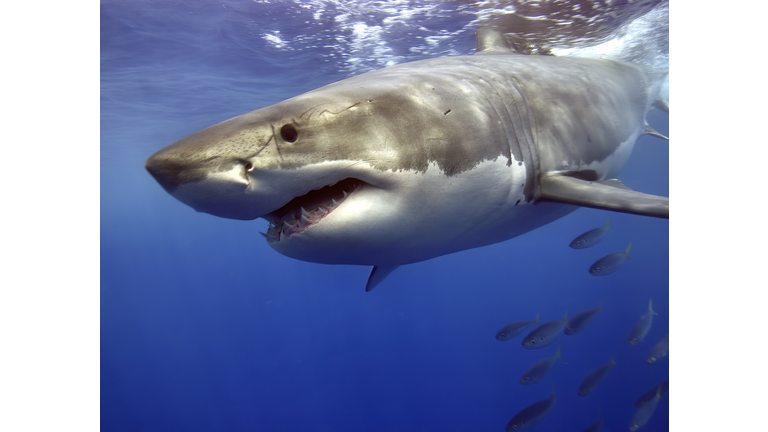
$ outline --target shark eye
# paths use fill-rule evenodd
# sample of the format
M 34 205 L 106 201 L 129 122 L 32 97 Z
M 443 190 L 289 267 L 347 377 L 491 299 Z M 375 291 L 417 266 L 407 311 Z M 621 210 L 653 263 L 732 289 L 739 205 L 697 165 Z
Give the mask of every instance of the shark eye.
M 280 131 L 282 138 L 286 141 L 291 143 L 296 141 L 298 136 L 298 132 L 293 125 L 288 124 L 283 126 Z

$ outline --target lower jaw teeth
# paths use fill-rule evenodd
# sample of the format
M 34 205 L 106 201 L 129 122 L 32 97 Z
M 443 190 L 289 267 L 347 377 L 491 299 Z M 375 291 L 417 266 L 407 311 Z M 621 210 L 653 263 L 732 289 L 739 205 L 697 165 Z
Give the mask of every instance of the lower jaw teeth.
M 302 207 L 297 210 L 295 209 L 283 217 L 282 222 L 277 222 L 277 225 L 270 224 L 266 234 L 260 233 L 265 237 L 269 243 L 278 242 L 284 237 L 288 237 L 300 232 L 317 223 L 330 213 L 344 201 L 349 195 L 360 186 L 356 185 L 348 191 L 344 190 L 342 197 L 337 197 L 339 200 L 332 198 L 330 202 L 309 211 Z

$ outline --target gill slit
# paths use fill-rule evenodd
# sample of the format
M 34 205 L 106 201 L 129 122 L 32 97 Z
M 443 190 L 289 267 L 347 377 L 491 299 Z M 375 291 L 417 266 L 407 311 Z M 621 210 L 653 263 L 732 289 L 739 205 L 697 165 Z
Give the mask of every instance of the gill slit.
M 274 139 L 276 149 L 280 160 L 280 162 L 284 162 L 284 159 L 282 153 L 280 149 L 280 144 L 279 146 L 278 140 Z M 276 135 L 275 128 L 274 124 L 271 124 L 272 134 L 273 139 Z

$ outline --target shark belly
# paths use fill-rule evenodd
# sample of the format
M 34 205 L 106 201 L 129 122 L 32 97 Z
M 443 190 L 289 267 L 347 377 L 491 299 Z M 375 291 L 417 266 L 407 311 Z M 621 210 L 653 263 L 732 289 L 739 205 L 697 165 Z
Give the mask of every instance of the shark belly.
M 435 257 L 504 241 L 530 231 L 574 211 L 577 207 L 551 203 L 534 203 L 526 200 L 524 191 L 526 178 L 524 170 L 511 168 L 505 160 L 485 161 L 473 169 L 448 178 L 433 164 L 423 173 L 405 172 L 390 172 L 385 174 L 391 183 L 398 184 L 396 196 L 379 188 L 362 186 L 355 194 L 355 199 L 344 202 L 323 220 L 324 229 L 320 230 L 309 228 L 299 236 L 293 236 L 283 241 L 270 242 L 270 246 L 279 252 L 296 259 L 327 264 L 348 264 L 396 266 L 427 260 Z M 379 204 L 383 201 L 389 202 L 385 208 Z

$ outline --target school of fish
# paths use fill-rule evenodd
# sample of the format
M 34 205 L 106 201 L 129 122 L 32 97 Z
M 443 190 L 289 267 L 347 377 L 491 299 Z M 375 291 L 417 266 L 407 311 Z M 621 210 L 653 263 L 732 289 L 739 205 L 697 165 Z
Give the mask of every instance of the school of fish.
M 496 339 L 503 342 L 510 340 L 521 334 L 530 327 L 534 326 L 521 341 L 522 347 L 531 350 L 538 350 L 554 343 L 561 333 L 571 336 L 581 333 L 604 307 L 602 303 L 599 306 L 576 313 L 569 318 L 567 309 L 561 319 L 556 319 L 539 324 L 540 313 L 532 320 L 519 320 L 506 325 L 497 332 Z M 517 412 L 507 424 L 505 431 L 520 431 L 527 430 L 543 421 L 557 401 L 553 380 L 550 398 L 537 401 Z M 669 380 L 655 386 L 639 397 L 635 403 L 636 413 L 629 422 L 629 431 L 637 431 L 644 427 L 651 419 L 661 399 L 668 393 Z M 558 360 L 564 364 L 568 364 L 561 355 L 562 343 L 558 347 L 554 355 L 542 358 L 527 369 L 519 379 L 519 383 L 526 386 L 536 384 L 545 380 Z M 577 391 L 579 396 L 587 397 L 596 391 L 602 382 L 609 378 L 609 373 L 618 364 L 612 357 L 608 363 L 597 366 L 585 375 Z M 650 331 L 653 324 L 653 317 L 659 315 L 653 308 L 653 302 L 651 298 L 646 309 L 629 331 L 628 344 L 635 345 L 642 343 Z M 589 273 L 595 276 L 602 276 L 610 274 L 620 268 L 625 259 L 629 259 L 630 243 L 625 251 L 609 254 L 598 260 L 590 267 Z M 610 220 L 604 226 L 587 231 L 574 239 L 569 245 L 572 249 L 585 249 L 599 243 L 610 229 Z M 669 355 L 669 335 L 656 343 L 645 358 L 647 364 L 652 366 Z M 583 432 L 597 432 L 602 430 L 603 420 L 601 412 L 597 420 L 586 428 Z

